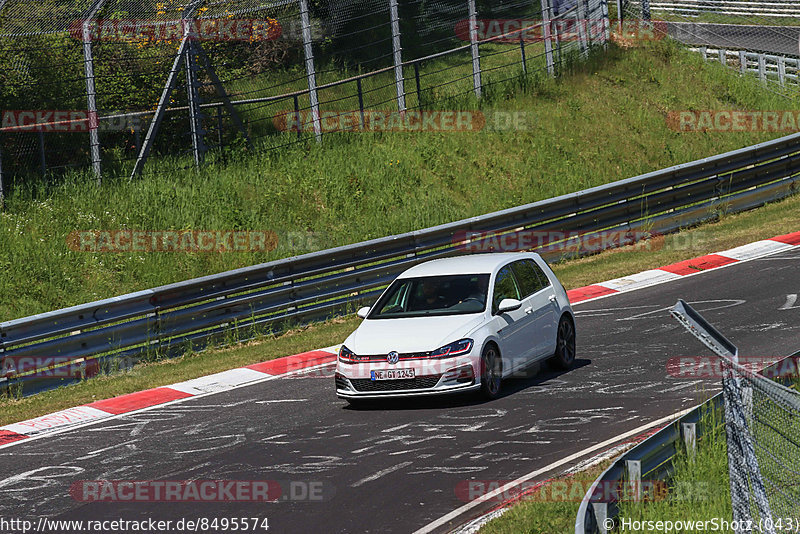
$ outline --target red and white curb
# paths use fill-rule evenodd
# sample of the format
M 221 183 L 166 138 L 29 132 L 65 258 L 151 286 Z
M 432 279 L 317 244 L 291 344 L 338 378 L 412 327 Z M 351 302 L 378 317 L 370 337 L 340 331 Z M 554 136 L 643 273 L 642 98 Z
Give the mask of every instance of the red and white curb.
M 94 423 L 101 420 L 184 400 L 218 393 L 329 364 L 335 361 L 339 345 L 242 367 L 170 385 L 102 400 L 28 420 L 0 427 L 0 448 L 11 446 L 29 439 L 34 439 Z M 800 231 L 689 260 L 628 276 L 568 291 L 568 297 L 573 304 L 624 292 L 632 291 L 714 269 L 788 250 L 800 245 Z
M 580 302 L 623 292 L 631 291 L 681 278 L 685 276 L 695 274 L 788 250 L 800 245 L 800 232 L 770 238 L 720 252 L 703 256 L 612 280 L 567 291 L 570 302 L 574 304 Z
M 0 448 L 16 444 L 25 440 L 58 433 L 102 420 L 200 396 L 210 395 L 267 380 L 276 378 L 334 362 L 338 351 L 338 345 L 326 348 L 268 361 L 226 371 L 170 385 L 119 396 L 64 410 L 32 419 L 0 427 Z

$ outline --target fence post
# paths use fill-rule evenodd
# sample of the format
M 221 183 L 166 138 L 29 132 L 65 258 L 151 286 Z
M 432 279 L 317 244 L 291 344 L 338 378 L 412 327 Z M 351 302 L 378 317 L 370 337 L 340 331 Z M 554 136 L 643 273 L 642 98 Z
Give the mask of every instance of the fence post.
M 300 138 L 302 137 L 302 132 L 301 121 L 299 99 L 299 97 L 296 93 L 293 98 L 294 112 L 294 122 L 296 126 L 297 130 L 297 137 Z
M 205 150 L 203 139 L 203 134 L 201 122 L 201 115 L 199 109 L 199 98 L 197 77 L 196 58 L 194 51 L 194 41 L 192 36 L 185 50 L 185 61 L 189 113 L 190 131 L 191 135 L 193 156 L 196 167 L 199 167 L 203 159 Z
M 474 91 L 477 98 L 481 98 L 482 90 L 482 86 L 480 60 L 477 29 L 477 17 L 476 4 L 475 0 L 467 0 L 469 21 L 470 28 L 469 32 L 471 48 L 473 76 Z
M 778 67 L 779 81 L 782 86 L 785 86 L 786 72 L 785 56 L 779 56 L 778 61 Z
M 101 175 L 101 167 L 100 146 L 98 130 L 99 125 L 96 101 L 96 92 L 91 43 L 91 36 L 89 28 L 90 23 L 103 3 L 102 0 L 93 7 L 88 16 L 82 25 L 82 46 L 84 58 L 84 69 L 86 86 L 88 113 L 88 125 L 90 141 L 90 153 L 92 168 L 97 180 L 97 184 L 101 185 L 102 180 Z
M 2 146 L 0 143 L 0 210 L 4 209 L 4 195 L 3 178 L 2 155 Z
M 186 49 L 190 36 L 190 24 L 185 24 L 183 36 L 177 51 L 165 85 L 156 108 L 154 116 L 149 126 L 130 177 L 130 181 L 136 176 L 140 174 L 148 157 L 162 120 L 171 95 L 175 86 L 176 80 L 184 58 Z M 187 20 L 192 16 L 194 12 L 204 0 L 196 0 L 190 4 L 184 9 L 183 20 Z
M 651 20 L 650 5 L 650 1 L 648 0 L 642 0 L 642 19 L 649 22 Z
M 417 102 L 417 106 L 420 110 L 422 108 L 421 91 L 421 82 L 420 75 L 419 62 L 414 62 L 415 79 L 416 85 Z
M 762 82 L 766 83 L 766 62 L 765 55 L 761 52 L 758 56 L 758 70 L 759 78 Z
M 223 127 L 222 108 L 221 106 L 217 106 L 217 143 L 219 148 L 223 147 L 223 142 L 222 131 Z
M 525 74 L 527 74 L 527 66 L 526 55 L 525 44 L 523 34 L 523 32 L 520 32 L 520 36 L 519 38 L 520 44 L 521 60 L 523 72 Z
M 321 142 L 321 129 L 315 71 L 311 31 L 307 0 L 299 0 L 302 34 L 303 38 L 305 62 L 310 103 L 314 133 L 317 142 Z
M 360 130 L 363 131 L 365 127 L 364 105 L 363 96 L 362 78 L 357 78 L 356 82 L 357 84 L 358 101 L 359 103 L 360 123 L 359 121 Z
M 402 48 L 401 46 L 398 7 L 398 0 L 389 0 L 393 54 L 394 67 L 398 109 L 400 113 L 405 112 L 406 108 L 402 59 Z
M 553 57 L 553 53 L 551 29 L 551 15 L 550 0 L 540 0 L 541 4 L 542 20 L 546 61 L 547 69 L 550 76 L 555 76 L 555 66 Z
M 42 176 L 46 174 L 47 167 L 46 163 L 45 140 L 43 131 L 39 129 L 38 134 L 40 153 L 40 165 Z
M 727 66 L 726 50 L 722 48 L 721 47 L 718 51 L 718 55 L 719 61 L 723 66 Z
M 588 30 L 587 11 L 587 0 L 577 0 L 576 13 L 576 20 L 579 39 L 580 40 L 581 52 L 584 59 L 588 57 L 588 39 L 587 34 Z
M 745 74 L 747 70 L 747 59 L 746 52 L 740 49 L 739 53 L 740 69 L 741 74 Z
M 610 18 L 607 0 L 600 0 L 601 11 L 604 29 L 603 31 L 604 35 L 604 42 L 603 40 L 604 47 L 606 47 L 611 38 L 610 27 Z M 620 32 L 622 32 L 622 28 L 620 26 Z

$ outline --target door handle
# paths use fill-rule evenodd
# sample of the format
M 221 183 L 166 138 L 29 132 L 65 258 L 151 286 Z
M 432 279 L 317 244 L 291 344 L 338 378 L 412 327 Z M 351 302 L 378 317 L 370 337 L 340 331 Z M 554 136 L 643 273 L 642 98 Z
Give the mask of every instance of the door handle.
M 531 314 L 533 312 L 533 308 L 532 307 L 528 307 L 524 309 L 524 312 L 527 314 Z
M 556 303 L 556 296 L 554 295 L 550 295 L 549 297 L 549 301 L 552 303 Z

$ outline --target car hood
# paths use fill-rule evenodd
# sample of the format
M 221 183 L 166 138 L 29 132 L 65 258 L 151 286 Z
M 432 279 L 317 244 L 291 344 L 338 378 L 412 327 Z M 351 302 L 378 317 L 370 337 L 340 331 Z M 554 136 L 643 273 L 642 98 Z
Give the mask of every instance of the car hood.
M 396 351 L 400 353 L 420 352 L 434 350 L 448 343 L 464 338 L 483 322 L 483 313 L 479 314 L 459 315 L 432 317 L 384 319 L 365 320 L 345 342 L 346 346 L 356 354 L 365 355 L 385 354 L 391 351 Z

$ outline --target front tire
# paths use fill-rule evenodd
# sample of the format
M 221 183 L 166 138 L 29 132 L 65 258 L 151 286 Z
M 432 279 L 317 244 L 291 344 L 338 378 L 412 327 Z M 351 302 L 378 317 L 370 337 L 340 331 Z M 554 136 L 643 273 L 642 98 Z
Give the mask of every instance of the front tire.
M 574 364 L 576 349 L 574 324 L 567 314 L 560 319 L 557 331 L 556 349 L 549 361 L 554 366 L 559 369 L 566 370 L 570 369 Z
M 490 400 L 498 397 L 501 389 L 502 375 L 502 361 L 497 347 L 492 344 L 488 344 L 484 349 L 481 356 L 481 395 L 486 399 Z

